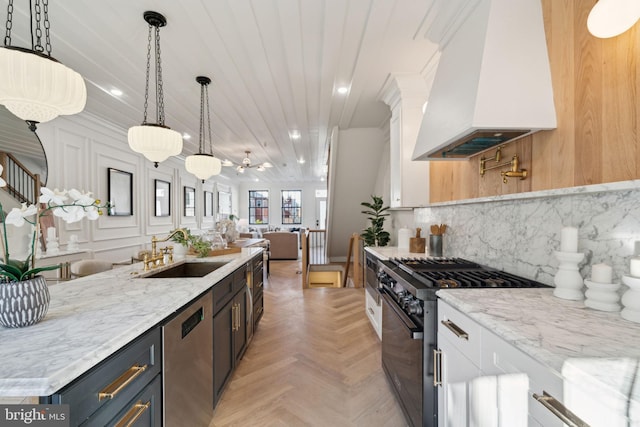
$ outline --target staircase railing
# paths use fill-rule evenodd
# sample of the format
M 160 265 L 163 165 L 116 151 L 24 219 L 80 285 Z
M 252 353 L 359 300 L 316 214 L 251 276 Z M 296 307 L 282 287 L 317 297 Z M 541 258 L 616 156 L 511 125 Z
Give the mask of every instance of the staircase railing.
M 0 163 L 3 167 L 1 177 L 6 181 L 7 185 L 5 189 L 10 195 L 21 202 L 32 204 L 36 204 L 40 191 L 41 183 L 39 174 L 33 174 L 22 163 L 9 153 L 0 152 Z
M 302 278 L 303 288 L 307 288 L 309 283 L 308 276 L 310 268 L 310 265 L 320 265 L 327 264 L 326 247 L 326 230 L 315 230 L 305 229 L 301 235 L 302 243 Z

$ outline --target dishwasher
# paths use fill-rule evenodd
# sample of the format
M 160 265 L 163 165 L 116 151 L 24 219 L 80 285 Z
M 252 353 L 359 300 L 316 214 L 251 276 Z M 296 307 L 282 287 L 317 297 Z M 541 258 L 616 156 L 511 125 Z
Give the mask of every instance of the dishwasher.
M 163 425 L 167 427 L 180 426 L 208 426 L 213 416 L 213 354 L 212 293 L 208 291 L 205 295 L 192 302 L 162 327 L 163 351 Z

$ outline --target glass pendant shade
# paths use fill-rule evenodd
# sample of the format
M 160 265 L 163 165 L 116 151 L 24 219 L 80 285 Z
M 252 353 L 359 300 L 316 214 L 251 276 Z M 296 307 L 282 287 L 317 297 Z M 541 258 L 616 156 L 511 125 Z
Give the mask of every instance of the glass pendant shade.
M 147 124 L 131 127 L 128 132 L 128 141 L 130 148 L 134 151 L 142 154 L 149 160 L 155 163 L 156 167 L 158 163 L 167 159 L 168 157 L 177 155 L 181 153 L 183 143 L 181 134 L 167 127 Z
M 637 22 L 640 17 L 640 1 L 636 0 L 599 0 L 592 9 L 588 17 L 587 26 L 590 33 L 595 36 L 601 38 L 608 38 L 617 36 L 623 33 L 629 29 Z
M 203 182 L 212 176 L 217 175 L 221 172 L 221 161 L 212 155 L 200 153 L 198 154 L 188 156 L 185 160 L 185 167 L 187 171 L 203 181 Z
M 44 57 L 27 49 L 9 48 L 0 48 L 0 103 L 15 115 L 23 120 L 41 123 L 49 121 L 60 115 L 69 115 L 79 113 L 84 109 L 86 102 L 86 88 L 84 80 L 80 74 L 54 60 Z

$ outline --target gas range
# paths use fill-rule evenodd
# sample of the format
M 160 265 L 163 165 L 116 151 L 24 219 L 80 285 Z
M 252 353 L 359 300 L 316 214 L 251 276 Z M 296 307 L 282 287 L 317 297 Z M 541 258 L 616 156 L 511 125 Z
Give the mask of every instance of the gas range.
M 387 261 L 381 261 L 381 283 L 385 284 L 385 274 L 391 278 L 386 280 L 402 284 L 405 289 L 417 298 L 423 300 L 435 298 L 433 291 L 448 288 L 520 288 L 547 287 L 544 284 L 509 273 L 488 267 L 460 258 L 392 258 Z
M 459 258 L 393 258 L 386 261 L 378 260 L 378 287 L 384 306 L 382 312 L 382 366 L 411 426 L 437 426 L 437 395 L 433 380 L 433 352 L 437 347 L 437 315 L 436 290 L 451 288 L 464 289 L 487 288 L 517 288 L 546 287 L 544 284 Z

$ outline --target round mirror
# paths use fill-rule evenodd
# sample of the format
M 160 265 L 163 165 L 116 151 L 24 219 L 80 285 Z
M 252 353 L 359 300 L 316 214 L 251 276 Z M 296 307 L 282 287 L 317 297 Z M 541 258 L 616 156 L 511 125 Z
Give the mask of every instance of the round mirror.
M 35 131 L 31 131 L 28 124 L 8 111 L 4 106 L 0 105 L 0 151 L 13 155 L 22 165 L 33 174 L 39 174 L 42 186 L 46 185 L 48 173 L 48 167 L 46 155 L 40 140 Z

